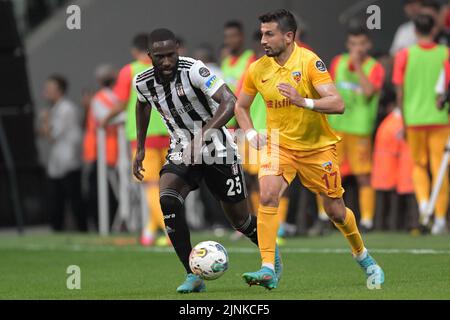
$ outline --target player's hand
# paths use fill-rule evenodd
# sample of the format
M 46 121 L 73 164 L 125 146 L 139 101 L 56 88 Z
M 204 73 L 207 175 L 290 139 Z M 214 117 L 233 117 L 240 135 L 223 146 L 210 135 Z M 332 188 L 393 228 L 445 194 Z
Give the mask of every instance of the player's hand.
M 135 158 L 133 164 L 133 173 L 136 178 L 140 181 L 142 181 L 144 177 L 142 173 L 141 172 L 146 170 L 143 168 L 142 161 L 144 160 L 145 154 L 145 150 L 139 149 L 136 152 Z
M 267 136 L 263 134 L 259 133 L 257 133 L 253 138 L 249 140 L 249 143 L 251 147 L 255 149 L 260 150 L 266 145 L 267 145 Z
M 203 140 L 201 135 L 196 135 L 184 149 L 183 154 L 183 163 L 186 165 L 192 165 L 198 163 L 200 163 L 201 155 L 201 148 Z
M 298 106 L 300 107 L 304 107 L 305 105 L 305 99 L 298 92 L 296 88 L 287 83 L 281 83 L 277 85 L 277 88 L 281 94 L 282 95 L 290 100 L 293 104 Z

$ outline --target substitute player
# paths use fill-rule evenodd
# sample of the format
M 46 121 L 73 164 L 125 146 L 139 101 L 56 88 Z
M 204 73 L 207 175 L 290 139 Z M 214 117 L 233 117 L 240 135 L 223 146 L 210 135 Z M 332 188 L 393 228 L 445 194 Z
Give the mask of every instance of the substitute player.
M 448 106 L 441 110 L 437 104 L 437 96 L 435 88 L 441 73 L 444 70 L 447 85 L 448 84 L 449 74 L 449 50 L 446 46 L 436 44 L 433 40 L 436 26 L 432 16 L 422 14 L 414 19 L 415 28 L 419 43 L 415 45 L 400 51 L 395 58 L 393 77 L 393 82 L 396 86 L 398 103 L 402 111 L 406 132 L 406 138 L 414 161 L 413 178 L 414 187 L 420 213 L 422 225 L 427 225 L 427 209 L 430 192 L 430 180 L 428 172 L 429 166 L 434 183 L 437 178 L 439 169 L 444 153 L 445 144 L 450 134 Z M 437 198 L 434 223 L 431 232 L 435 234 L 444 233 L 446 228 L 446 216 L 449 198 L 448 191 L 449 186 L 448 173 L 446 172 L 443 178 L 441 189 Z
M 348 52 L 335 57 L 332 62 L 330 72 L 339 93 L 345 103 L 345 113 L 341 115 L 329 115 L 328 120 L 331 126 L 342 140 L 337 146 L 338 161 L 339 167 L 342 163 L 344 158 L 348 159 L 352 173 L 355 175 L 358 185 L 361 218 L 360 225 L 362 232 L 373 229 L 373 222 L 375 203 L 375 194 L 370 182 L 370 175 L 372 168 L 372 136 L 375 125 L 380 94 L 383 85 L 385 72 L 381 64 L 368 54 L 372 44 L 367 29 L 362 26 L 350 28 L 347 35 L 347 46 Z
M 205 284 L 200 277 L 192 273 L 189 264 L 189 256 L 192 249 L 189 230 L 183 211 L 184 200 L 191 190 L 195 190 L 202 179 L 220 202 L 233 227 L 258 244 L 256 216 L 250 214 L 246 200 L 247 194 L 236 145 L 225 125 L 232 117 L 236 98 L 227 85 L 207 68 L 201 61 L 186 57 L 179 57 L 174 33 L 166 29 L 156 29 L 150 35 L 149 50 L 154 66 L 138 74 L 134 80 L 137 97 L 136 108 L 137 116 L 136 120 L 138 132 L 136 156 L 133 165 L 133 173 L 139 180 L 143 179 L 143 161 L 146 156 L 145 139 L 151 113 L 153 107 L 161 114 L 170 134 L 170 146 L 165 163 L 160 173 L 160 189 L 159 200 L 163 212 L 166 229 L 175 250 L 187 273 L 186 281 L 176 289 L 181 293 L 200 292 L 205 290 Z M 281 274 L 281 260 L 277 254 L 276 273 Z
M 265 143 L 265 137 L 257 133 L 253 127 L 249 113 L 249 109 L 255 95 L 259 92 L 266 102 L 268 138 L 262 158 L 259 174 L 260 188 L 260 204 L 258 212 L 258 241 L 262 259 L 262 267 L 259 271 L 242 274 L 245 280 L 250 285 L 257 284 L 270 289 L 278 287 L 278 279 L 274 270 L 276 239 L 279 222 L 277 215 L 280 196 L 297 173 L 305 186 L 322 197 L 326 213 L 349 242 L 354 257 L 368 277 L 373 275 L 374 283 L 384 283 L 384 273 L 367 251 L 357 227 L 353 212 L 345 206 L 342 196 L 344 192 L 337 163 L 336 144 L 339 140 L 328 124 L 325 114 L 338 114 L 344 112 L 344 105 L 323 62 L 311 51 L 297 46 L 294 41 L 297 24 L 292 14 L 284 9 L 265 14 L 260 17 L 262 37 L 261 42 L 265 50 L 266 55 L 252 64 L 248 71 L 241 94 L 235 108 L 236 117 L 240 127 L 247 131 L 247 137 L 252 145 L 259 148 Z M 279 145 L 271 145 L 272 137 L 278 131 Z
M 147 169 L 144 175 L 145 189 L 147 204 L 149 211 L 147 222 L 142 231 L 140 242 L 142 246 L 151 246 L 155 244 L 165 245 L 168 244 L 166 235 L 156 238 L 157 232 L 164 229 L 164 224 L 162 212 L 159 203 L 159 188 L 158 184 L 159 176 L 169 144 L 169 138 L 167 130 L 160 116 L 156 114 L 150 119 L 150 125 L 145 142 L 145 146 L 148 156 L 145 165 Z M 126 113 L 126 121 L 125 125 L 126 137 L 130 144 L 133 155 L 137 147 L 136 128 L 136 115 L 135 111 L 136 95 L 133 85 L 133 79 L 135 75 L 147 69 L 151 66 L 151 60 L 147 54 L 148 40 L 148 34 L 139 34 L 134 37 L 132 44 L 131 53 L 135 61 L 126 65 L 121 69 L 115 86 L 114 91 L 120 102 L 115 105 L 104 121 L 104 125 L 124 110 Z

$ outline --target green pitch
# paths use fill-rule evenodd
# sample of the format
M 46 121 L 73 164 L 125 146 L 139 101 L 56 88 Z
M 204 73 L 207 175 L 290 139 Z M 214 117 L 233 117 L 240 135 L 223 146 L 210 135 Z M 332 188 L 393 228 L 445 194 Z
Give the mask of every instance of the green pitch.
M 149 249 L 140 247 L 133 236 L 117 236 L 102 238 L 96 236 L 64 235 L 29 235 L 22 237 L 0 235 L 0 299 L 7 299 L 450 299 L 450 236 L 429 236 L 415 237 L 404 234 L 377 233 L 365 236 L 367 246 L 386 273 L 386 283 L 378 290 L 367 290 L 365 277 L 348 252 L 345 240 L 337 233 L 321 238 L 291 238 L 282 249 L 285 270 L 279 289 L 268 291 L 260 287 L 248 287 L 241 278 L 242 272 L 258 270 L 259 266 L 259 254 L 254 246 L 244 239 L 232 243 L 227 237 L 217 238 L 207 233 L 193 234 L 193 244 L 203 240 L 214 240 L 223 244 L 229 252 L 230 264 L 229 270 L 218 280 L 207 282 L 207 293 L 180 295 L 175 292 L 176 287 L 184 280 L 184 272 L 172 249 L 164 248 Z M 67 290 L 66 282 L 69 275 L 66 271 L 69 265 L 78 265 L 81 270 L 81 290 Z

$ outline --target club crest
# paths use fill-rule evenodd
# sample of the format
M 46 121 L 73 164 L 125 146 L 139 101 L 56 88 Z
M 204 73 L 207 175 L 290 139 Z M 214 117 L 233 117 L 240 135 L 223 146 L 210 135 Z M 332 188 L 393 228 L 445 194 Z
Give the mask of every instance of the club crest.
M 181 83 L 177 83 L 175 86 L 177 94 L 179 97 L 184 96 L 185 96 L 185 91 L 184 93 L 183 85 Z
M 294 81 L 296 81 L 298 84 L 301 80 L 301 72 L 297 71 L 293 71 L 295 72 L 292 72 L 292 74 Z
M 332 167 L 332 162 L 330 161 L 323 163 L 322 166 L 323 169 L 328 172 L 331 172 L 333 168 Z

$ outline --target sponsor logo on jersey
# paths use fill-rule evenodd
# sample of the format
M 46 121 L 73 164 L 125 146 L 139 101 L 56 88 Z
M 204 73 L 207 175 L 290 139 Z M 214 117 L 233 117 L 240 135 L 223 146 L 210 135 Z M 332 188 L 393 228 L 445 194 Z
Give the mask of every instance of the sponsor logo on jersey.
M 171 161 L 181 161 L 182 159 L 183 153 L 181 152 L 173 152 L 175 153 L 171 153 L 168 155 L 168 159 Z
M 231 170 L 233 175 L 238 175 L 239 171 L 238 166 L 238 164 L 232 164 L 231 166 Z
M 205 83 L 205 84 L 208 89 L 212 88 L 217 81 L 219 79 L 215 76 L 217 75 L 214 75 L 210 77 Z
M 293 73 L 292 71 L 292 75 L 295 82 L 296 81 L 298 84 L 301 80 L 301 72 L 299 71 L 294 71 Z
M 266 101 L 266 104 L 268 108 L 280 108 L 287 107 L 291 105 L 291 103 L 290 99 L 286 98 L 282 99 L 284 100 L 270 100 Z

